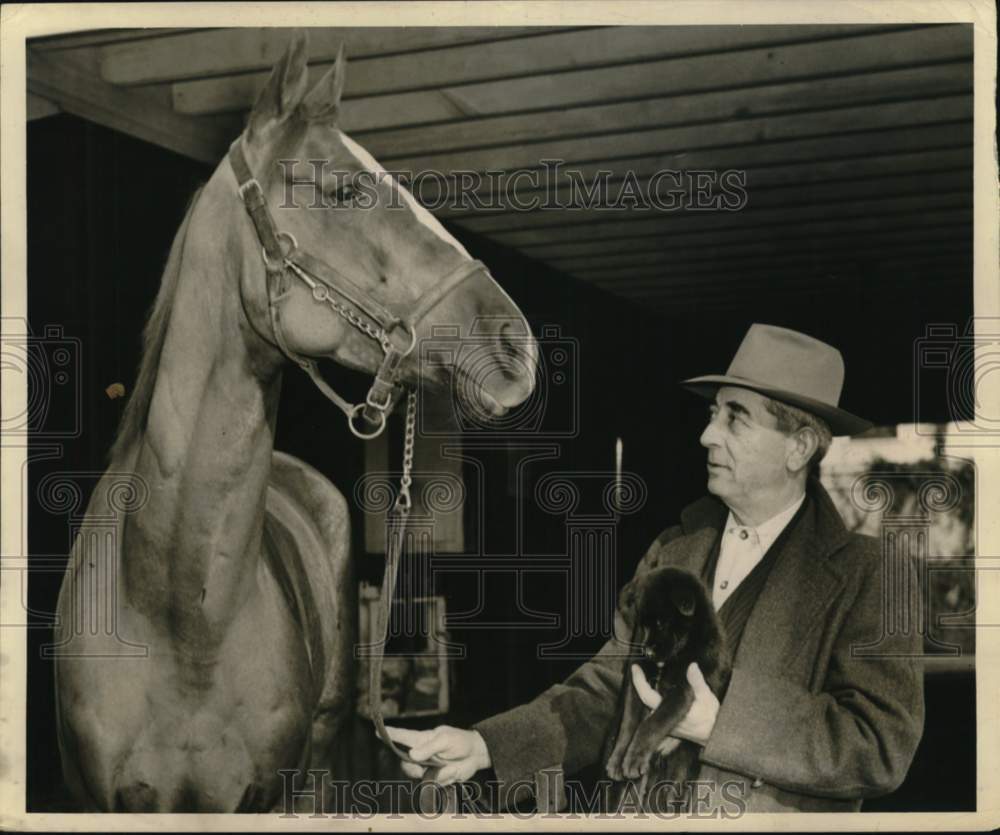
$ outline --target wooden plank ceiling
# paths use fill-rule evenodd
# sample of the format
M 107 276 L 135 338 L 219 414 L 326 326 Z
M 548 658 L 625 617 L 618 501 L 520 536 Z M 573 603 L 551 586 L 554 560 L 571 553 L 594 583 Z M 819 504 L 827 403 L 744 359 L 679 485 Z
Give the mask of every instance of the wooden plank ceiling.
M 739 211 L 692 210 L 690 191 L 679 200 L 689 208 L 569 208 L 522 211 L 494 192 L 491 178 L 475 189 L 479 205 L 434 207 L 438 216 L 663 313 L 739 305 L 761 292 L 818 293 L 856 281 L 901 290 L 912 283 L 969 280 L 972 225 L 972 35 L 970 26 L 837 26 L 794 26 L 521 28 L 351 28 L 310 30 L 311 73 L 323 72 L 343 42 L 350 62 L 341 126 L 392 171 L 544 171 L 544 160 L 561 160 L 561 171 L 574 170 L 586 187 L 605 171 L 608 200 L 635 183 L 642 194 L 655 182 L 660 193 L 692 181 L 656 178 L 657 171 L 745 171 L 746 206 Z M 220 159 L 290 34 L 281 29 L 99 30 L 31 41 L 28 56 L 29 119 L 66 110 L 210 163 Z M 506 181 L 518 200 L 567 203 L 571 192 L 565 175 L 533 183 L 527 175 Z

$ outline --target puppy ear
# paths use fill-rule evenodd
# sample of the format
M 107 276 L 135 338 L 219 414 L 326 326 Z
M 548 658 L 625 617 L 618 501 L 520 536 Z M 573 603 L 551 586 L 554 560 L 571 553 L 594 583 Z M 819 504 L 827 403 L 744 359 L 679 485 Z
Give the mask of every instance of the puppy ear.
M 674 604 L 681 613 L 686 616 L 692 615 L 695 609 L 695 599 L 689 590 L 675 587 L 671 589 L 671 599 Z
M 634 624 L 644 578 L 641 576 L 636 576 L 624 586 L 619 594 L 619 601 L 618 606 L 626 622 L 630 625 Z

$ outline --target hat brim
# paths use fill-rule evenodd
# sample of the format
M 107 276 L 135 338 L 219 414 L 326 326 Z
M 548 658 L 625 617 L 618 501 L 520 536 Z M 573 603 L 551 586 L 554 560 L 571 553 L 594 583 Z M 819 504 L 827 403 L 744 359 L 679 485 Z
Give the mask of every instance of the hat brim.
M 829 426 L 834 436 L 857 435 L 872 428 L 873 424 L 844 410 L 816 400 L 740 377 L 724 375 L 705 375 L 682 381 L 681 385 L 691 391 L 711 400 L 720 386 L 734 386 L 749 389 L 776 400 L 805 410 L 823 419 Z

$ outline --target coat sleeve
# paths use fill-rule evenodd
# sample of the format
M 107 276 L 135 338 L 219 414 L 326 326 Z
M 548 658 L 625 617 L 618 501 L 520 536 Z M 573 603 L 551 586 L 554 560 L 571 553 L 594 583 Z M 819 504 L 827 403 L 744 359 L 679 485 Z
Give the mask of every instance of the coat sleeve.
M 630 616 L 618 605 L 614 620 L 614 637 L 606 642 L 596 655 L 584 663 L 563 682 L 553 685 L 530 702 L 477 723 L 473 727 L 484 739 L 491 758 L 500 795 L 510 804 L 516 804 L 533 793 L 532 788 L 540 773 L 550 774 L 556 771 L 572 774 L 597 761 L 616 714 L 632 630 Z M 637 567 L 633 580 L 656 566 L 661 546 L 680 534 L 680 527 L 665 530 L 649 548 Z
M 924 709 L 921 635 L 915 627 L 874 648 L 883 636 L 883 579 L 878 546 L 867 548 L 853 603 L 834 640 L 832 653 L 823 684 L 815 693 L 790 679 L 745 667 L 735 667 L 714 728 L 701 756 L 705 763 L 755 778 L 789 791 L 831 798 L 866 798 L 896 790 L 907 774 L 923 729 Z M 910 563 L 910 589 L 915 592 L 911 602 L 918 605 L 915 567 Z

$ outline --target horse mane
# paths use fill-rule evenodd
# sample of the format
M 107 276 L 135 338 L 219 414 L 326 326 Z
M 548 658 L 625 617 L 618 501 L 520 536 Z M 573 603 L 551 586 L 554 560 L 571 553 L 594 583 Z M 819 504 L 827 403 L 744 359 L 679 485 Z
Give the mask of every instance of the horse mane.
M 204 186 L 199 186 L 188 202 L 183 219 L 171 246 L 157 295 L 143 330 L 143 348 L 136 381 L 123 413 L 116 438 L 109 453 L 109 461 L 115 459 L 129 447 L 144 431 L 169 321 L 179 282 L 181 257 L 192 212 Z

